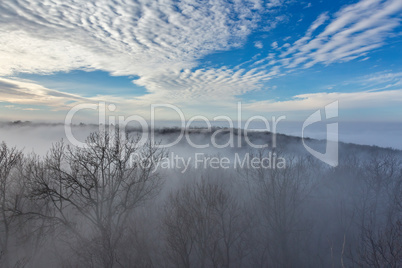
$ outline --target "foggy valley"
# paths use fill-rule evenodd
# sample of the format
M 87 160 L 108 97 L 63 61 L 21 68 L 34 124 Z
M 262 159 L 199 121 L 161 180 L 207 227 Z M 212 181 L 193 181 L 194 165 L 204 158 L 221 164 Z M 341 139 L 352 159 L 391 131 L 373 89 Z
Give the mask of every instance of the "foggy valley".
M 156 136 L 157 144 L 138 144 L 138 131 L 133 129 L 126 134 L 117 131 L 95 132 L 97 126 L 74 126 L 74 133 L 82 138 L 88 135 L 86 147 L 79 147 L 63 142 L 53 142 L 53 146 L 37 143 L 32 146 L 38 149 L 39 154 L 3 143 L 0 150 L 1 198 L 0 238 L 2 267 L 398 267 L 402 265 L 402 161 L 402 151 L 377 147 L 339 143 L 339 166 L 331 167 L 309 155 L 302 145 L 301 138 L 277 134 L 277 148 L 252 149 L 244 140 L 245 134 L 233 129 L 236 140 L 239 135 L 243 146 L 237 147 L 194 149 L 184 140 L 168 149 L 161 149 L 156 145 L 174 141 L 181 129 L 175 128 L 157 129 Z M 213 132 L 197 128 L 188 130 L 191 142 L 198 144 L 209 143 Z M 249 140 L 255 144 L 271 140 L 271 133 L 263 132 L 248 133 Z M 217 136 L 217 144 L 224 145 L 228 140 L 229 129 L 223 129 Z M 37 136 L 53 141 L 62 132 L 42 133 Z M 178 162 L 174 166 L 172 156 L 191 162 L 186 169 Z M 50 126 L 30 125 L 30 133 L 35 133 L 35 129 L 55 129 Z M 285 167 L 272 164 L 273 158 L 283 159 Z M 311 146 L 320 147 L 325 141 L 310 140 Z M 217 158 L 216 164 L 204 163 L 205 158 Z M 195 162 L 195 153 L 203 156 Z M 226 157 L 227 164 L 217 163 Z M 260 159 L 265 165 L 249 159 Z M 138 157 L 130 157 L 134 152 Z

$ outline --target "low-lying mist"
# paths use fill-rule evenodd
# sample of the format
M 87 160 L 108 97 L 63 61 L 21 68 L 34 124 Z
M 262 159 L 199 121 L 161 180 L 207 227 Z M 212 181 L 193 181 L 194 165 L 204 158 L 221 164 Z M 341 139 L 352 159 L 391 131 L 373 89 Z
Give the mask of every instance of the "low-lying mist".
M 0 147 L 0 267 L 402 267 L 402 153 L 398 150 L 344 143 L 339 143 L 339 164 L 334 168 L 307 153 L 301 138 L 266 132 L 250 132 L 216 127 L 210 131 L 199 128 L 182 131 L 176 128 L 161 128 L 153 131 L 155 144 L 149 141 L 151 132 L 146 133 L 146 143 L 139 143 L 143 132 L 133 128 L 126 133 L 115 131 L 97 132 L 99 127 L 95 125 L 77 125 L 72 127 L 72 132 L 77 141 L 86 142 L 87 146 L 77 146 L 65 136 L 64 124 L 3 123 L 0 127 L 1 140 L 6 141 Z M 306 139 L 306 144 L 317 151 L 325 153 L 325 141 Z M 159 146 L 174 142 L 181 133 L 185 134 L 175 145 L 164 149 Z M 267 149 L 254 147 L 269 143 Z

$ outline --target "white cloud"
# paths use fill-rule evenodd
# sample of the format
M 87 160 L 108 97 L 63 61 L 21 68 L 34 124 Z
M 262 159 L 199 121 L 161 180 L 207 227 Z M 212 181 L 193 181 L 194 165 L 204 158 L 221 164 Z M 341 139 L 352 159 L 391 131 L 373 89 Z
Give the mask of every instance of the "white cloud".
M 327 14 L 322 14 L 311 26 L 304 37 L 295 42 L 292 46 L 283 53 L 280 57 L 291 57 L 287 67 L 292 68 L 303 64 L 303 67 L 307 68 L 319 63 L 329 64 L 335 62 L 348 61 L 365 55 L 370 51 L 383 45 L 386 38 L 400 23 L 400 12 L 402 9 L 402 2 L 399 0 L 382 1 L 378 0 L 363 0 L 355 4 L 345 7 L 335 14 L 335 18 L 317 35 L 313 37 L 313 34 L 328 18 Z
M 394 82 L 396 81 L 401 83 L 402 81 L 402 72 L 395 73 L 391 72 L 381 72 L 379 73 L 372 74 L 364 77 L 362 79 L 371 83 L 373 82 L 380 83 L 385 83 Z
M 144 76 L 135 81 L 136 84 L 147 87 L 151 93 L 138 98 L 140 100 L 150 103 L 153 101 L 162 101 L 167 99 L 171 102 L 185 106 L 187 102 L 190 106 L 195 103 L 223 105 L 227 102 L 236 102 L 236 96 L 260 88 L 262 82 L 270 79 L 271 75 L 263 71 L 259 71 L 255 69 L 248 71 L 242 69 L 235 71 L 225 68 L 219 69 L 200 69 L 193 72 L 187 69 L 180 71 L 174 71 L 167 73 L 161 73 L 158 75 Z
M 78 95 L 66 93 L 46 88 L 32 81 L 27 80 L 23 80 L 15 78 L 0 78 L 0 102 L 7 102 L 16 104 L 35 105 L 44 105 L 49 106 L 57 110 L 62 109 L 66 109 L 70 108 L 72 103 L 77 104 L 83 102 L 89 102 L 91 99 L 86 99 Z M 6 108 L 16 107 L 17 106 L 11 105 Z
M 263 45 L 261 41 L 256 41 L 254 44 L 256 48 L 262 49 L 263 47 Z
M 43 3 L 29 0 L 0 1 L 0 76 L 11 76 L 23 73 L 48 74 L 61 71 L 66 72 L 78 69 L 89 70 L 103 70 L 115 75 L 136 75 L 141 78 L 133 82 L 146 88 L 150 92 L 141 97 L 133 97 L 129 100 L 114 96 L 96 96 L 96 98 L 82 98 L 78 95 L 66 94 L 60 98 L 62 92 L 57 91 L 58 97 L 52 96 L 53 91 L 30 81 L 7 80 L 16 87 L 6 89 L 0 99 L 14 103 L 28 103 L 35 102 L 55 107 L 65 107 L 69 100 L 76 102 L 83 100 L 90 101 L 103 100 L 114 101 L 128 107 L 145 107 L 151 103 L 159 101 L 177 103 L 191 100 L 198 103 L 202 99 L 214 97 L 221 100 L 234 99 L 236 95 L 259 88 L 262 81 L 270 77 L 262 71 L 231 70 L 226 68 L 189 70 L 199 65 L 197 60 L 212 52 L 240 46 L 257 23 L 259 10 L 263 8 L 261 0 L 233 1 L 213 0 L 200 2 L 191 0 L 176 1 L 170 0 L 147 1 L 103 0 L 78 1 L 74 0 L 54 0 Z M 29 101 L 27 94 L 34 96 Z M 255 45 L 262 46 L 261 42 Z
M 294 96 L 292 99 L 284 101 L 277 101 L 273 100 L 261 101 L 245 105 L 244 108 L 253 111 L 276 112 L 303 111 L 308 111 L 322 108 L 328 104 L 335 101 L 339 101 L 340 108 L 345 109 L 368 108 L 390 107 L 390 106 L 394 105 L 398 107 L 402 101 L 402 89 L 397 90 L 379 91 L 366 91 L 347 93 L 343 92 L 321 93 L 302 94 Z
M 385 44 L 386 38 L 394 36 L 393 31 L 400 25 L 402 6 L 402 1 L 398 0 L 390 0 L 386 1 L 378 0 L 361 0 L 360 2 L 345 7 L 336 13 L 332 19 L 327 12 L 320 15 L 311 25 L 307 30 L 304 36 L 291 44 L 287 43 L 278 49 L 282 50 L 277 57 L 276 62 L 278 66 L 285 67 L 288 71 L 298 67 L 309 68 L 319 63 L 327 65 L 336 62 L 346 62 L 361 57 L 366 58 L 369 52 Z
M 335 101 L 339 101 L 339 105 L 341 109 L 358 109 L 362 108 L 379 109 L 394 107 L 399 107 L 402 102 L 402 72 L 395 72 L 385 71 L 362 76 L 338 85 L 331 85 L 326 88 L 334 92 L 311 93 L 295 95 L 288 100 L 282 101 L 278 101 L 274 99 L 245 104 L 243 107 L 249 111 L 258 112 L 293 112 L 310 111 L 322 108 L 326 105 Z M 345 87 L 345 84 L 355 88 L 357 86 L 360 90 L 353 92 L 337 92 L 334 88 Z
M 375 90 L 396 89 L 400 88 L 402 85 L 402 72 L 397 73 L 391 72 L 387 71 L 389 72 L 381 72 L 368 75 L 361 77 L 358 78 L 353 81 L 350 81 L 351 84 L 358 84 L 362 87 L 375 91 Z
M 104 102 L 116 104 L 119 114 L 128 116 L 134 114 L 149 118 L 150 114 L 150 105 L 157 103 L 169 103 L 178 106 L 186 112 L 186 116 L 194 115 L 202 111 L 203 115 L 214 116 L 212 112 L 219 108 L 224 110 L 238 101 L 237 96 L 261 88 L 263 81 L 269 80 L 271 76 L 265 72 L 254 69 L 248 71 L 241 69 L 235 71 L 227 68 L 219 69 L 199 69 L 193 72 L 187 69 L 180 71 L 158 72 L 148 76 L 145 75 L 134 81 L 138 85 L 148 87 L 149 93 L 142 96 L 129 98 L 110 95 L 101 95 L 85 98 L 78 95 L 63 92 L 47 88 L 33 81 L 16 78 L 0 78 L 0 102 L 33 106 L 25 109 L 33 111 L 37 110 L 37 106 L 49 106 L 53 111 L 68 110 L 79 103 L 95 103 Z M 175 113 L 165 115 L 165 119 L 174 118 Z M 14 107 L 7 105 L 9 109 Z
M 140 1 L 111 0 L 91 1 L 60 0 L 48 1 L 44 4 L 40 2 L 27 0 L 0 1 L 0 26 L 1 30 L 0 43 L 0 75 L 11 75 L 18 72 L 45 73 L 78 69 L 101 69 L 116 75 L 143 75 L 155 70 L 180 69 L 196 66 L 196 60 L 213 51 L 239 46 L 255 25 L 258 18 L 255 8 L 261 8 L 258 1 L 235 1 L 231 4 L 224 1 L 209 1 L 201 3 L 189 0 L 178 2 L 171 0 L 149 1 L 144 0 Z
M 286 0 L 269 0 L 268 2 L 267 0 L 266 7 L 270 9 L 271 8 L 276 8 L 282 6 Z
M 289 19 L 290 18 L 286 15 L 278 15 L 274 14 L 276 15 L 271 18 L 271 19 L 265 22 L 266 24 L 267 25 L 263 26 L 263 30 L 268 32 L 269 31 L 273 30 L 275 28 L 281 23 L 287 22 Z

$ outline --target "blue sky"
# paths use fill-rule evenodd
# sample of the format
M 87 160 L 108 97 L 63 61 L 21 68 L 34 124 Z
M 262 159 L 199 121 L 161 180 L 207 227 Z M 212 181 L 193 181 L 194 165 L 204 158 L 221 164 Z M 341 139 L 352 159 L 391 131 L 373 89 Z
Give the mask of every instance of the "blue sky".
M 77 104 L 105 102 L 116 104 L 115 114 L 127 116 L 135 114 L 149 118 L 151 104 L 168 103 L 178 106 L 187 117 L 201 115 L 210 118 L 221 115 L 236 117 L 237 102 L 242 102 L 244 116 L 261 115 L 266 117 L 285 115 L 291 120 L 301 121 L 314 111 L 334 101 L 339 101 L 341 121 L 402 121 L 402 49 L 402 35 L 401 28 L 402 0 L 320 1 L 273 0 L 221 1 L 178 1 L 90 0 L 81 2 L 70 0 L 5 0 L 0 2 L 0 120 L 22 120 L 63 122 L 68 111 Z M 78 120 L 86 122 L 97 122 L 96 112 L 87 111 L 80 114 Z M 173 111 L 160 113 L 160 119 L 173 120 L 177 118 Z

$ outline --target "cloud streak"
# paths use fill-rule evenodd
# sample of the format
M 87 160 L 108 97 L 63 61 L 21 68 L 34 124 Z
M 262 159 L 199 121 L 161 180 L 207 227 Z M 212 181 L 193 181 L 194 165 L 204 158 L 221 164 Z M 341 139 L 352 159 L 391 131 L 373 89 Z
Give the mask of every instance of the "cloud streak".
M 0 78 L 0 102 L 7 102 L 17 104 L 40 105 L 44 105 L 49 106 L 57 110 L 69 109 L 72 103 L 76 104 L 84 102 L 89 102 L 90 100 L 75 94 L 71 94 L 49 89 L 37 84 L 33 81 L 17 79 L 17 78 L 12 79 L 8 78 Z M 35 108 L 27 108 L 32 110 Z
M 283 45 L 278 61 L 286 68 L 295 68 L 297 67 L 308 68 L 320 63 L 327 65 L 336 62 L 343 62 L 352 60 L 359 57 L 366 56 L 368 52 L 380 47 L 385 44 L 385 39 L 390 36 L 392 31 L 400 25 L 402 2 L 397 0 L 384 1 L 378 0 L 363 0 L 355 4 L 344 7 L 340 11 L 336 13 L 333 19 L 324 27 L 324 25 L 330 18 L 327 13 L 321 14 L 308 29 L 304 37 L 300 38 L 288 47 Z
M 300 94 L 293 97 L 289 100 L 283 101 L 274 101 L 272 100 L 262 101 L 244 105 L 245 109 L 253 111 L 275 112 L 298 111 L 309 111 L 321 108 L 334 101 L 339 101 L 340 108 L 345 109 L 372 108 L 391 107 L 393 106 L 398 107 L 402 101 L 402 89 L 396 90 L 374 91 L 367 91 L 351 92 L 347 93 L 343 92 L 321 93 Z

